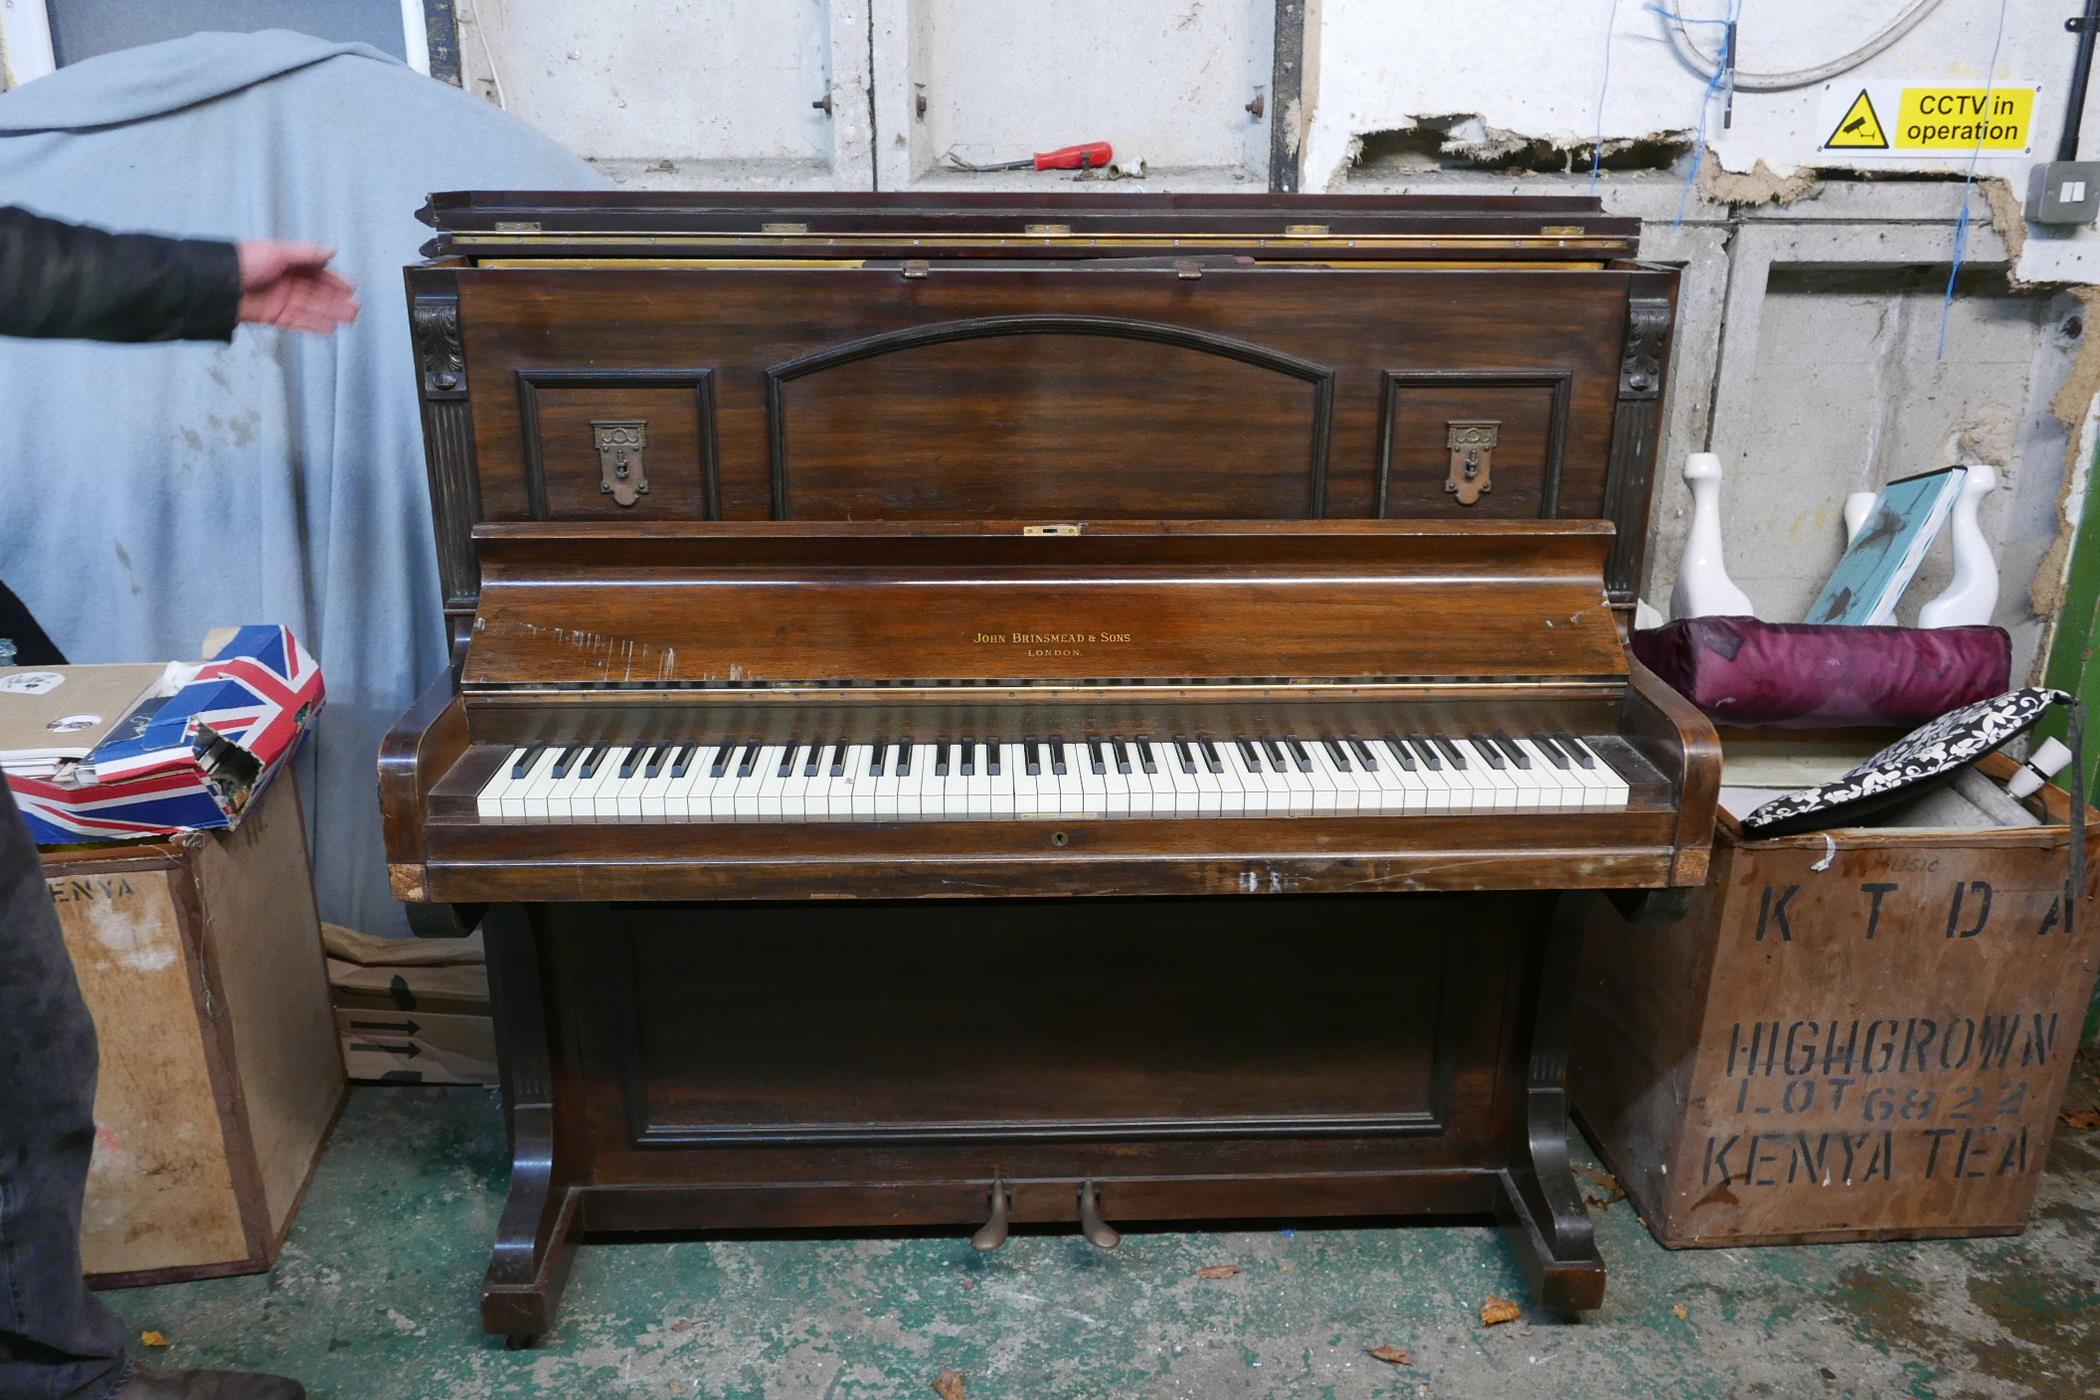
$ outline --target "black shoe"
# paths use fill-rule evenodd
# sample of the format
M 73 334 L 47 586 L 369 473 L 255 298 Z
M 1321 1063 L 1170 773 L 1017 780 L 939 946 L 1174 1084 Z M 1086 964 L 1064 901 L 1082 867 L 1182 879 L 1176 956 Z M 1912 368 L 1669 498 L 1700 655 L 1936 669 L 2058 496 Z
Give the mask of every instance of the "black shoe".
M 159 1370 L 139 1368 L 112 1400 L 305 1400 L 307 1392 L 301 1384 L 288 1378 L 262 1373 L 209 1370 Z

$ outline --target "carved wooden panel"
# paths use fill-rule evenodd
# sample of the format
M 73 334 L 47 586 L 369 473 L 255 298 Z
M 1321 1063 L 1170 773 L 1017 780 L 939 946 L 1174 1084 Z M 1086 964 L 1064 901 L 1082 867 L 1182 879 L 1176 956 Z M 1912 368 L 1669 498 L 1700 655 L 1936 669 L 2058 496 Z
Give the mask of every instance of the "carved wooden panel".
M 1558 506 L 1561 516 L 1602 515 L 1625 328 L 1627 272 L 1608 268 L 1570 270 L 1129 265 L 1106 261 L 1082 265 L 934 265 L 920 277 L 899 266 L 461 268 L 466 359 L 474 368 L 475 442 L 487 519 L 531 519 L 527 442 L 513 387 L 517 371 L 587 367 L 595 374 L 705 365 L 716 414 L 720 519 L 1008 518 L 1373 517 L 1384 475 L 1388 513 L 1459 517 L 1444 495 L 1444 428 L 1439 418 L 1429 456 L 1385 452 L 1409 426 L 1387 422 L 1387 375 L 1565 376 Z M 1489 512 L 1538 515 L 1544 488 L 1550 394 L 1527 377 L 1504 388 L 1519 466 L 1527 458 L 1537 485 L 1481 501 Z M 550 446 L 541 443 L 551 517 L 563 517 Z M 594 519 L 608 511 L 591 480 L 576 509 Z M 1429 403 L 1425 388 L 1402 387 L 1397 404 L 1409 412 Z M 651 496 L 643 510 L 672 519 L 671 503 Z
M 524 451 L 522 514 L 492 513 L 491 518 L 560 519 L 713 519 L 719 517 L 717 441 L 711 371 L 703 369 L 615 369 L 541 368 L 517 370 L 520 428 Z M 625 503 L 610 488 L 602 467 L 598 427 L 611 423 L 645 424 L 646 446 L 639 457 L 647 488 Z M 514 490 L 488 492 L 515 511 L 521 500 Z
M 1380 517 L 1465 519 L 1475 516 L 1553 518 L 1559 515 L 1572 375 L 1564 371 L 1434 371 L 1403 373 L 1384 374 L 1377 513 Z M 1499 440 L 1491 455 L 1491 481 L 1472 505 L 1463 505 L 1449 488 L 1449 425 L 1456 421 L 1486 421 L 1496 424 Z
M 1085 315 L 1009 315 L 916 326 L 828 347 L 767 369 L 773 515 L 777 518 L 1084 517 L 1115 499 L 1119 513 L 1164 518 L 1317 518 L 1323 513 L 1334 371 L 1235 337 L 1164 323 Z M 1138 463 L 1181 462 L 1172 473 L 1135 473 Z

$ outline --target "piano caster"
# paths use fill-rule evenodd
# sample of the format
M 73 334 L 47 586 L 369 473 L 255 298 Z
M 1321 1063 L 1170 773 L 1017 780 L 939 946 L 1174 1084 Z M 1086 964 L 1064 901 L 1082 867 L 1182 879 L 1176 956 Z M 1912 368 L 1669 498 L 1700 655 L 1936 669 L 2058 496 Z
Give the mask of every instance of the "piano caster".
M 1103 1220 L 1099 1211 L 1098 1192 L 1090 1180 L 1081 1184 L 1078 1196 L 1078 1208 L 1082 1234 L 1089 1243 L 1104 1250 L 1117 1248 L 1121 1241 L 1121 1234 Z
M 970 1238 L 971 1247 L 980 1252 L 990 1252 L 998 1249 L 1006 1242 L 1009 1231 L 1009 1215 L 1012 1197 L 1002 1178 L 995 1178 L 989 1194 L 990 1217 Z

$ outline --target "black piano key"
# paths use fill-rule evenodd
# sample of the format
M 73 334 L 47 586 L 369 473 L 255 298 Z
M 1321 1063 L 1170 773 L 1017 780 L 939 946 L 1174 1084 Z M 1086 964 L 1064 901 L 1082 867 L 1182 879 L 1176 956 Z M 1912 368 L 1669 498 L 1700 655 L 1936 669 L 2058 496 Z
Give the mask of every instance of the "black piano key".
M 899 741 L 896 765 L 896 775 L 901 778 L 910 776 L 913 746 L 912 741 L 907 738 Z
M 644 767 L 644 775 L 646 779 L 654 779 L 659 777 L 670 752 L 670 745 L 662 745 L 653 747 Z
M 1352 736 L 1346 741 L 1348 746 L 1353 752 L 1364 771 L 1377 771 L 1377 761 L 1370 748 L 1359 738 Z
M 884 775 L 885 759 L 888 745 L 885 739 L 879 737 L 873 741 L 871 758 L 868 771 L 870 777 L 880 777 Z
M 803 775 L 805 779 L 817 776 L 825 746 L 820 742 L 810 746 L 803 771 Z
M 1570 767 L 1570 755 L 1549 735 L 1541 731 L 1527 736 L 1532 744 L 1549 759 L 1555 768 L 1565 770 Z
M 829 776 L 835 778 L 843 777 L 845 773 L 846 754 L 848 746 L 846 740 L 840 739 L 833 744 L 831 762 L 829 766 Z
M 1267 754 L 1273 771 L 1280 773 L 1285 772 L 1285 757 L 1281 746 L 1273 739 L 1265 738 L 1259 741 L 1262 749 Z
M 1577 764 L 1584 769 L 1594 769 L 1595 760 L 1587 748 L 1577 740 L 1568 730 L 1558 731 L 1557 737 L 1564 745 Z
M 1530 755 L 1505 731 L 1499 729 L 1491 736 L 1495 745 L 1521 770 L 1527 770 L 1532 766 Z
M 1420 757 L 1413 746 L 1396 734 L 1389 732 L 1382 738 L 1389 752 L 1399 764 L 1402 771 L 1413 772 L 1421 766 Z
M 1324 738 L 1320 741 L 1337 771 L 1345 773 L 1352 771 L 1350 760 L 1342 745 L 1331 736 Z
M 781 760 L 775 775 L 783 779 L 792 776 L 796 758 L 799 754 L 800 744 L 790 743 L 784 748 Z M 674 777 L 677 770 L 674 769 Z
M 536 742 L 529 746 L 521 757 L 513 764 L 511 775 L 514 780 L 521 780 L 526 777 L 546 749 L 546 744 Z
M 575 760 L 580 755 L 582 745 L 568 745 L 561 750 L 551 771 L 552 778 L 561 779 L 566 778 Z
M 948 740 L 942 739 L 935 742 L 935 776 L 942 777 L 949 776 L 950 771 L 949 748 Z
M 1213 741 L 1207 738 L 1199 740 L 1199 748 L 1209 773 L 1218 774 L 1224 771 L 1223 762 Z
M 599 764 L 606 754 L 608 746 L 598 745 L 591 748 L 584 756 L 579 769 L 579 779 L 588 780 L 595 776 Z
M 1129 775 L 1132 771 L 1131 758 L 1125 740 L 1119 736 L 1112 736 L 1110 743 L 1110 750 L 1117 772 L 1122 775 Z
M 1052 766 L 1052 773 L 1056 776 L 1066 776 L 1068 771 L 1064 744 L 1060 737 L 1052 736 L 1048 743 Z
M 1188 740 L 1184 737 L 1177 736 L 1173 741 L 1184 773 L 1194 775 L 1196 771 L 1194 753 Z
M 1141 772 L 1148 775 L 1156 774 L 1158 770 L 1151 740 L 1139 739 L 1133 742 L 1138 755 Z
M 635 745 L 628 750 L 619 771 L 619 777 L 624 780 L 632 778 L 640 766 L 647 752 L 647 746 Z
M 1101 742 L 1097 739 L 1089 739 L 1087 745 L 1091 772 L 1096 775 L 1105 775 L 1106 765 Z
M 1310 756 L 1304 746 L 1296 736 L 1287 736 L 1284 742 L 1287 751 L 1300 772 L 1310 772 L 1312 767 Z
M 1467 765 L 1463 754 L 1444 735 L 1429 735 L 1430 742 L 1441 751 L 1454 770 L 1464 771 Z
M 997 777 L 1002 775 L 1003 742 L 996 740 L 985 740 L 984 745 L 985 753 L 986 773 L 990 776 Z
M 1031 777 L 1040 776 L 1041 770 L 1037 741 L 1031 736 L 1023 739 L 1023 751 L 1026 774 Z
M 971 738 L 966 736 L 959 741 L 959 775 L 965 777 L 976 776 L 975 741 Z
M 729 763 L 735 751 L 734 741 L 723 743 L 717 750 L 709 771 L 710 779 L 721 779 L 725 774 Z
M 697 745 L 681 745 L 677 750 L 672 770 L 673 778 L 682 778 L 686 776 L 690 765 L 697 752 Z
M 741 779 L 750 777 L 755 767 L 756 758 L 760 747 L 759 742 L 753 741 L 747 744 L 741 756 L 737 770 L 737 777 Z
M 1246 771 L 1257 775 L 1262 771 L 1260 759 L 1257 755 L 1253 742 L 1246 738 L 1240 738 L 1233 741 L 1239 753 Z
M 1486 736 L 1474 732 L 1465 737 L 1477 754 L 1486 760 L 1492 769 L 1501 770 L 1508 766 L 1502 754 Z
M 1428 771 L 1440 771 L 1444 765 L 1437 746 L 1419 733 L 1408 735 L 1405 742 Z

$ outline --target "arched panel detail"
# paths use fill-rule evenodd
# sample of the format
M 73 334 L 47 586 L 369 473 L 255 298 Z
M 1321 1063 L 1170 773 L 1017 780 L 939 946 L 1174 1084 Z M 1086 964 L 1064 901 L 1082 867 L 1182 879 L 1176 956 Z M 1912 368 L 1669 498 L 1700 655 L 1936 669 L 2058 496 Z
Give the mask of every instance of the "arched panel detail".
M 973 318 L 920 325 L 838 344 L 769 366 L 764 370 L 773 517 L 791 519 L 789 501 L 787 384 L 825 371 L 901 352 L 964 341 L 1039 336 L 1087 336 L 1159 344 L 1226 359 L 1303 382 L 1311 394 L 1305 518 L 1318 519 L 1324 515 L 1336 370 L 1242 339 L 1171 324 L 1118 317 L 1075 315 L 1022 314 Z M 1088 405 L 1074 402 L 1072 413 L 1083 415 Z

